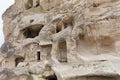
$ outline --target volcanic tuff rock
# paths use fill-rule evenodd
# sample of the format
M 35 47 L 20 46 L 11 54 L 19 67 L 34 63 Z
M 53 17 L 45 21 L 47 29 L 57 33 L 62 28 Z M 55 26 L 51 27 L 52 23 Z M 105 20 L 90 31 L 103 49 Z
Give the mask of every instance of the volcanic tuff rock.
M 120 60 L 120 0 L 15 0 L 15 3 L 7 9 L 3 16 L 3 23 L 4 27 L 3 28 L 5 39 L 5 41 L 0 50 L 1 51 L 0 60 L 1 69 L 0 74 L 3 75 L 0 80 L 11 80 L 6 77 L 9 73 L 13 73 L 11 78 L 17 79 L 21 75 L 25 76 L 25 79 L 31 78 L 35 79 L 39 79 L 39 74 L 43 77 L 48 80 L 120 80 L 120 64 L 119 66 Z

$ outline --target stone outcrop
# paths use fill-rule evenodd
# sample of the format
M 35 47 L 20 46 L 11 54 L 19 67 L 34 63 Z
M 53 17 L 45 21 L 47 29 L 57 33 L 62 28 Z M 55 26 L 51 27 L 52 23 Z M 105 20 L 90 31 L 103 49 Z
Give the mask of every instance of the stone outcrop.
M 13 70 L 7 72 L 14 74 L 10 76 L 15 76 L 15 80 L 17 80 L 19 75 L 25 75 L 25 78 L 28 79 L 29 75 L 33 75 L 33 77 L 37 79 L 35 75 L 41 75 L 48 80 L 120 80 L 120 72 L 119 68 L 120 56 L 120 22 L 119 24 L 120 18 L 120 0 L 15 0 L 15 3 L 7 9 L 3 16 L 3 25 L 4 25 L 3 29 L 5 38 L 5 42 L 0 49 L 1 53 L 0 58 L 0 64 L 2 69 L 3 69 L 2 73 L 6 76 L 4 69 Z M 19 73 L 21 73 L 17 76 L 16 75 Z M 6 78 L 2 80 L 7 80 Z

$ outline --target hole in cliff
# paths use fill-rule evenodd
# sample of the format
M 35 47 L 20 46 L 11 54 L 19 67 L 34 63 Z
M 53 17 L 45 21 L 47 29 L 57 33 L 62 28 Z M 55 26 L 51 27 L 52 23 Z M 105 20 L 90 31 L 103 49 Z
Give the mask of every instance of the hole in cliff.
M 38 7 L 40 5 L 38 0 L 37 2 L 36 0 L 36 4 L 35 7 Z
M 40 30 L 42 29 L 44 25 L 37 24 L 39 25 L 33 25 L 26 28 L 21 31 L 23 31 L 23 35 L 27 38 L 33 38 L 39 35 Z
M 51 76 L 46 77 L 46 80 L 58 80 L 55 74 L 53 75 L 49 75 Z
M 56 26 L 56 33 L 60 32 L 62 30 L 62 26 L 59 22 Z
M 31 18 L 30 23 L 34 22 L 33 18 L 32 20 Z
M 98 4 L 93 3 L 93 7 L 98 7 L 100 5 Z
M 41 54 L 39 50 L 37 53 L 37 60 L 40 61 L 40 56 Z
M 26 4 L 25 3 L 25 8 L 28 9 L 32 8 L 33 6 L 33 0 L 28 0 Z
M 79 34 L 79 39 L 84 40 L 85 37 L 84 34 Z
M 26 59 L 22 57 L 19 57 L 15 59 L 15 64 L 16 68 L 19 63 L 24 61 Z
M 56 31 L 57 33 L 61 31 L 60 27 L 59 29 L 58 27 Z

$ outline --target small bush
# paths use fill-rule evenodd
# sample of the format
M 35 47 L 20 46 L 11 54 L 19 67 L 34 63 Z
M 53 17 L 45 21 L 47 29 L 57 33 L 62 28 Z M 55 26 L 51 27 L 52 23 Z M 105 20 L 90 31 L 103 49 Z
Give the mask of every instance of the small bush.
M 33 80 L 33 78 L 31 74 L 28 78 L 28 80 Z

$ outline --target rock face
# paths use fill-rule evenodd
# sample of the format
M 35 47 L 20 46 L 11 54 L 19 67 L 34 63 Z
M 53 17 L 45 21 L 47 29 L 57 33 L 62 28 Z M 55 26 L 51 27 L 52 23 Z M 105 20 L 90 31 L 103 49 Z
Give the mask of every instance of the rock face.
M 120 60 L 120 21 L 120 0 L 15 0 L 15 3 L 7 9 L 3 16 L 3 22 L 4 26 L 3 29 L 5 38 L 5 42 L 2 46 L 0 50 L 1 50 L 0 60 L 1 64 L 1 68 L 7 68 L 11 70 L 15 70 L 13 72 L 16 76 L 18 70 L 18 73 L 30 75 L 28 74 L 36 74 L 44 76 L 48 80 L 120 80 L 120 64 L 119 66 Z M 4 76 L 7 73 L 3 73 Z

